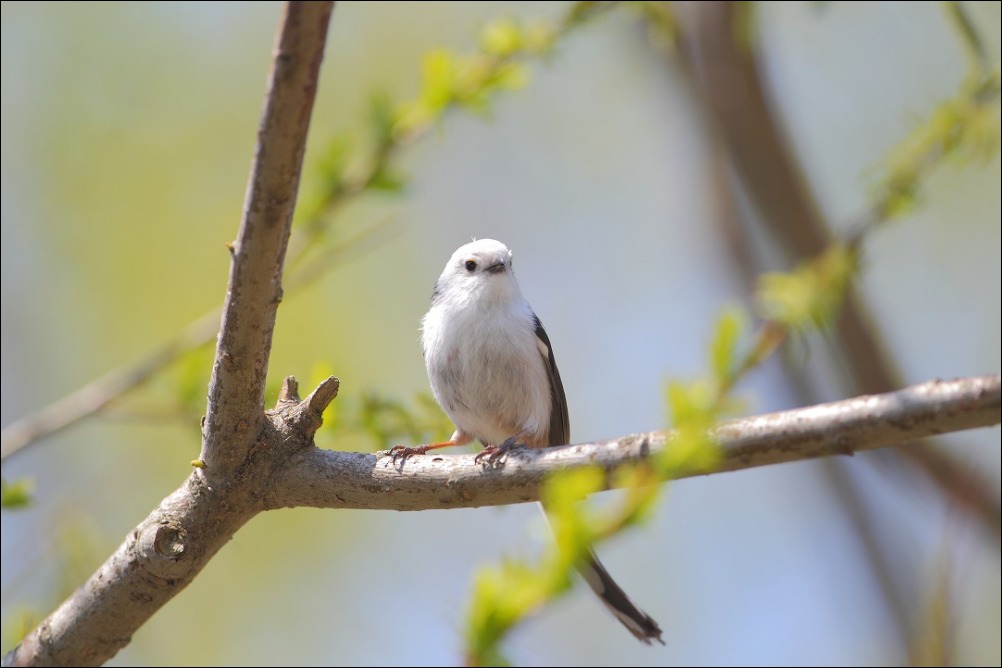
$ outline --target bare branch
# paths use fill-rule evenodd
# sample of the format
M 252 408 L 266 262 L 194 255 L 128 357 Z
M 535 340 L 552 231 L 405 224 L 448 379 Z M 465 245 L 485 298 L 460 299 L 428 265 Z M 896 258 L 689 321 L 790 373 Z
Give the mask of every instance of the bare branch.
M 183 334 L 151 352 L 135 364 L 126 365 L 40 409 L 17 420 L 0 431 L 0 461 L 29 445 L 101 411 L 111 402 L 138 387 L 187 351 L 210 342 L 217 333 L 221 310 L 215 309 L 187 328 Z M 365 247 L 386 238 L 391 229 L 386 223 L 375 226 L 344 243 L 328 248 L 318 256 L 300 265 L 294 263 L 304 259 L 327 225 L 332 213 L 350 199 L 363 193 L 375 183 L 380 175 L 386 173 L 393 157 L 405 146 L 433 129 L 431 124 L 422 130 L 409 132 L 405 137 L 396 137 L 391 134 L 383 138 L 362 173 L 342 174 L 339 182 L 325 194 L 325 198 L 289 241 L 287 266 L 290 274 L 285 282 L 286 289 L 291 290 L 314 281 L 346 256 L 356 255 Z M 567 34 L 615 6 L 615 2 L 582 2 L 573 3 L 553 25 L 554 37 Z M 511 57 L 494 57 L 491 67 L 499 67 Z
M 209 343 L 217 336 L 222 310 L 218 306 L 191 323 L 173 338 L 145 355 L 139 361 L 114 370 L 46 406 L 11 423 L 0 431 L 0 460 L 4 460 L 37 440 L 50 436 L 106 409 L 117 399 L 139 387 L 186 353 Z M 330 269 L 351 260 L 377 243 L 384 241 L 393 232 L 390 223 L 384 222 L 324 251 L 321 255 L 297 269 L 290 269 L 284 284 L 289 291 L 302 288 L 318 280 Z
M 0 459 L 4 460 L 38 438 L 54 434 L 79 421 L 100 411 L 128 391 L 141 385 L 185 352 L 207 343 L 218 331 L 220 312 L 217 308 L 190 324 L 174 338 L 148 354 L 137 363 L 108 373 L 34 413 L 21 418 L 3 428 L 0 438 Z
M 113 656 L 148 617 L 188 584 L 241 525 L 261 510 L 292 506 L 411 510 L 499 505 L 537 500 L 544 476 L 562 468 L 597 465 L 610 470 L 670 446 L 671 432 L 648 432 L 600 442 L 512 453 L 502 466 L 485 470 L 471 455 L 414 457 L 397 465 L 385 453 L 369 454 L 317 450 L 308 435 L 337 389 L 337 378 L 328 378 L 304 402 L 296 402 L 294 381 L 287 381 L 284 397 L 255 444 L 253 466 L 246 467 L 238 483 L 218 488 L 207 485 L 199 469 L 136 529 L 96 574 L 3 660 L 4 665 L 96 665 Z M 949 381 L 933 381 L 888 394 L 868 396 L 728 422 L 715 430 L 724 458 L 713 470 L 691 471 L 688 477 L 875 449 L 899 444 L 934 434 L 997 425 L 1002 419 L 1002 376 L 997 374 Z
M 233 260 L 215 361 L 213 367 L 200 459 L 206 463 L 207 476 L 223 478 L 242 462 L 256 439 L 263 419 L 263 398 L 277 308 L 282 298 L 281 275 L 292 222 L 308 128 L 315 95 L 332 3 L 290 2 L 286 10 L 275 51 L 240 232 L 232 248 Z
M 333 2 L 291 2 L 286 5 L 280 27 L 239 238 L 233 249 L 234 257 L 213 373 L 201 458 L 203 465 L 140 524 L 95 574 L 2 660 L 4 665 L 100 665 L 115 655 L 147 619 L 184 588 L 240 527 L 260 510 L 256 493 L 275 467 L 268 462 L 288 456 L 280 448 L 306 445 L 285 425 L 304 421 L 293 412 L 300 408 L 294 403 L 274 416 L 274 422 L 264 419 L 263 394 L 277 306 L 281 298 L 281 272 L 289 234 L 307 132 Z M 239 465 L 246 465 L 264 444 L 272 446 L 243 471 L 241 476 L 232 475 Z M 320 419 L 311 409 L 308 427 Z M 327 381 L 323 397 L 332 397 L 331 386 Z
M 308 449 L 298 451 L 270 483 L 270 492 L 264 503 L 268 508 L 309 506 L 313 507 L 417 510 L 500 505 L 538 500 L 540 482 L 555 470 L 594 464 L 610 470 L 625 463 L 643 459 L 655 451 L 670 446 L 671 433 L 660 431 L 637 434 L 593 443 L 516 452 L 499 468 L 486 470 L 469 455 L 417 456 L 394 463 L 389 456 Z M 931 435 L 999 424 L 1002 414 L 999 374 L 948 381 L 933 381 L 891 393 L 861 397 L 772 414 L 735 420 L 722 425 L 715 431 L 724 455 L 716 469 L 689 473 L 697 475 L 737 470 L 832 455 L 845 455 L 906 443 Z
M 671 433 L 651 432 L 603 442 L 513 454 L 503 465 L 485 470 L 468 456 L 414 458 L 398 465 L 386 456 L 320 451 L 311 443 L 325 407 L 337 396 L 338 379 L 329 378 L 301 403 L 294 378 L 287 381 L 275 410 L 263 412 L 263 390 L 277 305 L 281 298 L 281 276 L 304 145 L 332 2 L 291 2 L 283 18 L 240 235 L 234 246 L 234 259 L 213 374 L 200 468 L 141 523 L 97 572 L 2 661 L 4 665 L 98 665 L 115 655 L 147 619 L 185 587 L 243 524 L 262 510 L 293 505 L 346 508 L 415 509 L 491 505 L 536 500 L 543 476 L 558 468 L 598 464 L 609 470 L 670 445 Z M 897 392 L 730 422 L 716 431 L 725 453 L 722 465 L 695 475 L 876 448 L 940 432 L 1000 423 L 999 375 L 955 381 L 929 383 Z

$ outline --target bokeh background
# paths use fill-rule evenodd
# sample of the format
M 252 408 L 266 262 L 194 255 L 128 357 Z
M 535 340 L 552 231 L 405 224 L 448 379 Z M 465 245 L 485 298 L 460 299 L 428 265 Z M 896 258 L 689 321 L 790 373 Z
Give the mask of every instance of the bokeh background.
M 280 310 L 270 374 L 314 380 L 330 370 L 341 378 L 345 405 L 374 393 L 406 404 L 427 387 L 417 332 L 434 281 L 452 250 L 474 237 L 496 237 L 514 249 L 519 282 L 550 332 L 567 392 L 575 442 L 663 427 L 665 381 L 702 375 L 715 318 L 726 304 L 743 304 L 752 290 L 727 238 L 728 218 L 752 219 L 748 197 L 725 195 L 736 176 L 721 155 L 719 132 L 698 95 L 698 63 L 651 36 L 637 12 L 617 9 L 568 36 L 546 62 L 531 64 L 528 86 L 499 95 L 486 118 L 458 111 L 398 156 L 404 192 L 367 194 L 335 212 L 330 234 L 337 241 L 380 228 L 313 285 L 289 292 Z M 224 246 L 236 233 L 280 4 L 274 3 L 4 3 L 2 7 L 2 424 L 6 424 L 141 356 L 222 301 L 229 262 Z M 601 547 L 608 568 L 665 630 L 667 646 L 650 648 L 634 642 L 582 586 L 516 631 L 506 646 L 512 661 L 524 665 L 807 664 L 898 664 L 946 657 L 959 664 L 1000 664 L 1000 533 L 915 472 L 868 456 L 844 462 L 796 464 L 672 483 L 653 521 Z M 112 664 L 442 665 L 460 663 L 462 618 L 476 568 L 506 556 L 532 556 L 547 537 L 534 504 L 495 509 L 411 513 L 286 510 L 261 516 L 242 529 L 193 583 L 140 630 Z M 756 3 L 747 32 L 776 115 L 823 218 L 837 229 L 867 207 L 871 179 L 889 150 L 958 89 L 970 66 L 962 39 L 940 3 Z M 34 480 L 34 503 L 2 514 L 2 650 L 10 649 L 24 620 L 49 614 L 187 474 L 199 448 L 197 417 L 175 407 L 177 390 L 193 373 L 204 392 L 210 357 L 193 357 L 107 412 L 36 444 L 4 462 L 3 477 Z M 882 351 L 900 368 L 903 383 L 995 372 L 1000 369 L 1000 171 L 998 155 L 984 162 L 950 164 L 929 177 L 917 210 L 869 237 L 860 288 Z M 304 199 L 322 182 L 324 152 L 333 138 L 362 136 L 375 91 L 399 100 L 417 94 L 422 56 L 435 46 L 469 52 L 487 21 L 505 15 L 541 20 L 560 16 L 567 3 L 344 3 L 334 13 L 304 171 Z M 851 395 L 826 338 L 793 347 L 793 363 L 807 371 L 795 384 L 777 361 L 756 372 L 739 389 L 749 413 L 804 404 L 804 377 L 817 401 Z M 978 476 L 998 504 L 1000 455 L 998 428 L 944 438 L 939 446 Z M 999 62 L 1000 4 L 963 3 L 994 64 Z M 764 226 L 742 226 L 738 243 L 775 267 L 785 266 Z M 343 449 L 365 441 L 348 438 L 323 445 Z M 947 655 L 934 647 L 945 632 Z

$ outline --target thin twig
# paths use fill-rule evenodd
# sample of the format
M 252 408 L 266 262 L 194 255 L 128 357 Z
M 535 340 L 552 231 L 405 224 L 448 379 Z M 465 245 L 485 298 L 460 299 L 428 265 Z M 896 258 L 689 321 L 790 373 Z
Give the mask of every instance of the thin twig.
M 958 32 L 973 67 L 982 71 L 987 71 L 989 67 L 989 57 L 984 42 L 962 3 L 954 0 L 943 3 L 947 16 Z
M 148 354 L 137 363 L 111 372 L 32 414 L 17 420 L 3 429 L 0 438 L 0 459 L 4 460 L 36 440 L 57 433 L 83 419 L 98 413 L 124 394 L 144 383 L 183 354 L 209 342 L 218 332 L 220 312 L 217 308 L 188 325 L 179 335 Z

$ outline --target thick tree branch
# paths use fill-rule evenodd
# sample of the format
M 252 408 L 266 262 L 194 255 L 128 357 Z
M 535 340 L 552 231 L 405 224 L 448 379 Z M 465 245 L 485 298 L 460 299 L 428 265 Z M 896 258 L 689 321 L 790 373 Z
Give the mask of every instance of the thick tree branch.
M 281 28 L 241 230 L 237 242 L 210 393 L 201 464 L 181 487 L 161 503 L 89 580 L 2 660 L 4 665 L 99 665 L 116 654 L 147 619 L 189 583 L 242 525 L 262 510 L 295 505 L 346 508 L 416 509 L 490 505 L 536 500 L 545 474 L 559 468 L 597 464 L 610 469 L 670 445 L 671 433 L 651 432 L 598 443 L 514 453 L 499 466 L 485 470 L 469 456 L 417 457 L 396 464 L 387 456 L 320 451 L 312 443 L 324 409 L 337 396 L 338 380 L 331 377 L 300 403 L 294 380 L 288 379 L 275 411 L 263 412 L 262 396 L 277 305 L 281 298 L 281 274 L 319 65 L 333 2 L 289 3 Z M 936 433 L 1000 423 L 999 375 L 955 381 L 929 383 L 897 392 L 730 422 L 716 431 L 725 451 L 722 465 L 690 474 L 696 475 L 877 448 Z
M 292 2 L 287 4 L 281 21 L 239 238 L 233 247 L 233 260 L 203 431 L 202 464 L 180 488 L 162 502 L 90 579 L 3 659 L 3 665 L 101 665 L 129 643 L 132 633 L 195 577 L 214 554 L 258 511 L 257 492 L 274 469 L 273 461 L 285 458 L 283 449 L 312 436 L 320 419 L 315 410 L 301 410 L 298 404 L 282 407 L 272 421 L 264 418 L 263 394 L 277 306 L 281 298 L 281 272 L 289 234 L 307 133 L 333 2 Z M 328 381 L 318 405 L 336 394 L 336 381 Z
M 263 398 L 277 308 L 282 298 L 281 275 L 292 222 L 306 140 L 332 5 L 328 2 L 292 2 L 288 4 L 276 46 L 240 232 L 232 247 L 233 259 L 217 349 L 209 390 L 208 410 L 203 428 L 202 460 L 209 478 L 226 477 L 243 462 L 263 422 Z
M 486 470 L 469 455 L 417 456 L 395 463 L 388 455 L 335 452 L 310 448 L 298 451 L 270 482 L 264 503 L 267 508 L 309 506 L 313 507 L 417 510 L 498 505 L 539 500 L 539 486 L 547 474 L 567 467 L 598 465 L 610 470 L 625 463 L 642 459 L 654 451 L 670 446 L 671 432 L 642 433 L 599 442 L 512 453 L 501 467 Z M 724 456 L 714 470 L 694 471 L 687 475 L 700 475 L 836 455 L 845 455 L 905 443 L 931 435 L 999 424 L 1002 414 L 999 374 L 948 381 L 934 381 L 886 394 L 866 396 L 772 414 L 735 420 L 722 425 L 715 431 Z
M 594 443 L 512 453 L 500 466 L 486 470 L 470 455 L 420 456 L 396 463 L 384 453 L 368 454 L 317 450 L 312 441 L 323 411 L 337 393 L 338 380 L 331 377 L 300 403 L 293 378 L 286 381 L 277 407 L 254 446 L 252 458 L 238 483 L 219 489 L 207 486 L 198 471 L 142 523 L 92 578 L 5 658 L 4 665 L 97 665 L 127 643 L 131 634 L 157 609 L 190 582 L 240 526 L 261 510 L 295 506 L 411 510 L 499 505 L 537 500 L 544 476 L 562 468 L 597 465 L 608 470 L 647 457 L 670 444 L 671 432 L 650 432 Z M 997 374 L 950 381 L 933 381 L 891 393 L 863 397 L 727 422 L 715 430 L 724 457 L 713 470 L 690 471 L 687 477 L 875 449 L 899 444 L 934 434 L 997 425 L 1002 419 L 1002 377 Z
M 188 327 L 184 333 L 149 353 L 137 362 L 113 371 L 46 406 L 20 418 L 0 431 L 0 460 L 6 461 L 8 457 L 40 439 L 47 437 L 99 412 L 116 399 L 138 387 L 190 349 L 209 343 L 217 335 L 220 312 L 217 308 Z M 412 144 L 418 137 L 430 135 L 436 124 L 429 124 L 422 129 L 415 129 L 401 136 L 390 134 L 379 140 L 364 169 L 359 171 L 353 168 L 331 176 L 323 201 L 319 202 L 289 241 L 286 265 L 290 275 L 284 286 L 290 290 L 316 280 L 348 251 L 357 254 L 361 248 L 387 232 L 389 224 L 376 225 L 348 242 L 327 248 L 318 256 L 300 265 L 295 264 L 296 260 L 302 260 L 316 244 L 337 209 L 348 201 L 372 188 L 382 175 L 392 171 L 392 160 L 405 145 Z M 607 11 L 618 3 L 581 1 L 571 4 L 551 26 L 555 41 Z M 515 59 L 526 60 L 543 56 L 549 49 L 538 51 L 530 49 Z M 492 56 L 490 68 L 497 68 L 514 56 Z

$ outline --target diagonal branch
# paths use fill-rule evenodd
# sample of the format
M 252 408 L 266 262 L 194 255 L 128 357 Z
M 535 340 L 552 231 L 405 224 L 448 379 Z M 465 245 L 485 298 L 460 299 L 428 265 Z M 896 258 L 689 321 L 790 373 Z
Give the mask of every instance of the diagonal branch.
M 192 322 L 173 338 L 132 365 L 112 371 L 37 411 L 21 418 L 6 426 L 0 433 L 0 460 L 4 460 L 39 438 L 57 433 L 87 417 L 99 412 L 128 391 L 141 385 L 185 352 L 209 342 L 218 331 L 220 312 L 218 308 Z
M 202 459 L 209 477 L 225 477 L 244 460 L 262 424 L 265 384 L 277 309 L 282 297 L 281 275 L 292 222 L 310 117 L 315 96 L 332 3 L 291 2 L 287 6 L 275 51 L 241 227 L 237 240 L 232 246 L 233 260 L 209 392 L 208 408 L 203 427 Z
M 132 634 L 177 593 L 185 588 L 234 533 L 260 510 L 255 492 L 272 471 L 272 461 L 286 457 L 280 446 L 302 443 L 280 430 L 297 427 L 303 418 L 290 407 L 273 422 L 265 419 L 263 393 L 277 306 L 281 297 L 281 276 L 309 123 L 333 2 L 291 2 L 286 4 L 279 31 L 240 233 L 233 247 L 233 261 L 203 430 L 202 465 L 128 536 L 116 552 L 67 600 L 3 659 L 3 665 L 101 665 L 129 643 Z M 332 400 L 337 381 L 325 383 L 321 399 Z M 302 412 L 318 425 L 320 417 L 312 410 Z M 274 446 L 254 459 L 260 445 Z
M 192 324 L 179 335 L 147 354 L 137 362 L 112 371 L 46 406 L 19 418 L 0 430 L 0 462 L 35 442 L 100 412 L 116 399 L 140 386 L 187 351 L 209 343 L 218 332 L 219 310 L 215 309 Z M 334 264 L 333 258 L 342 256 L 346 250 L 357 253 L 360 248 L 386 232 L 387 225 L 379 225 L 343 244 L 338 244 L 307 263 L 296 265 L 296 260 L 303 260 L 327 227 L 332 214 L 350 199 L 374 187 L 381 177 L 392 171 L 392 160 L 403 147 L 430 133 L 435 124 L 430 122 L 419 129 L 414 127 L 397 136 L 388 117 L 386 126 L 379 129 L 375 148 L 360 170 L 351 169 L 334 175 L 321 201 L 313 207 L 296 234 L 290 237 L 287 252 L 289 279 L 284 283 L 289 290 L 315 280 Z M 559 39 L 606 12 L 619 3 L 579 0 L 568 7 L 551 25 L 539 32 L 546 35 L 547 45 L 526 46 L 517 53 L 496 54 L 483 52 L 477 68 L 484 67 L 485 81 L 491 81 L 490 72 L 501 72 L 505 67 L 550 53 Z M 456 107 L 455 100 L 446 107 Z
M 740 13 L 749 9 L 740 3 L 690 3 L 677 13 L 687 27 L 682 33 L 683 52 L 689 57 L 705 106 L 720 135 L 730 161 L 766 227 L 772 230 L 792 264 L 817 255 L 832 241 L 832 235 L 786 143 L 776 119 L 753 51 L 734 35 L 747 18 Z M 867 393 L 887 392 L 901 385 L 900 372 L 884 350 L 872 317 L 856 289 L 848 288 L 836 326 L 836 341 L 855 391 Z M 982 521 L 984 527 L 998 536 L 1002 510 L 983 477 L 959 464 L 930 442 L 885 454 L 896 465 L 907 459 L 949 498 L 961 504 Z M 886 216 L 885 203 L 876 202 L 853 226 L 861 230 Z M 997 92 L 989 93 L 981 103 L 990 104 L 999 96 Z M 952 14 L 963 21 L 965 14 Z
M 671 432 L 655 431 L 592 443 L 514 452 L 499 468 L 486 470 L 469 455 L 417 456 L 396 463 L 383 453 L 372 454 L 333 452 L 314 448 L 299 450 L 269 484 L 269 495 L 263 502 L 269 508 L 306 506 L 328 508 L 419 510 L 511 504 L 539 500 L 539 486 L 547 474 L 563 468 L 597 465 L 610 470 L 625 463 L 642 460 L 661 448 L 671 447 Z M 906 443 L 932 435 L 999 424 L 1002 419 L 1002 377 L 996 374 L 949 381 L 932 381 L 890 393 L 862 397 L 726 422 L 714 432 L 724 456 L 712 470 L 691 471 L 687 477 L 836 455 L 846 455 Z

